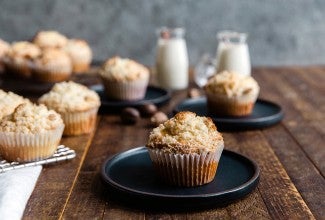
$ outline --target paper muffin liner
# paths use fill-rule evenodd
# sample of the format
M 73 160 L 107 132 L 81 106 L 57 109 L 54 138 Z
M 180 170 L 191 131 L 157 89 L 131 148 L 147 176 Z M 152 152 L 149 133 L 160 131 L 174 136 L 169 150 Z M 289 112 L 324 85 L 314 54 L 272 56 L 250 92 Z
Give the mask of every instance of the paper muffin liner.
M 207 93 L 207 108 L 209 113 L 214 115 L 227 116 L 246 116 L 251 114 L 253 110 L 255 102 L 256 102 L 258 94 L 254 94 L 248 95 L 241 97 L 232 97 L 230 98 L 226 96 L 219 95 Z
M 61 139 L 64 128 L 64 124 L 55 129 L 44 132 L 34 134 L 30 134 L 10 132 L 0 132 L 0 153 L 2 157 L 9 161 L 26 162 L 32 161 L 36 161 L 47 158 L 53 155 L 58 146 Z
M 73 68 L 73 72 L 74 74 L 78 74 L 87 72 L 90 68 L 90 61 L 72 61 Z
M 6 70 L 11 73 L 18 77 L 28 79 L 26 78 L 31 78 L 31 73 L 30 62 L 29 60 L 21 59 L 15 59 L 3 58 L 2 61 L 4 65 Z
M 172 185 L 183 186 L 189 187 L 198 186 L 206 184 L 210 182 L 214 179 L 217 169 L 220 157 L 223 150 L 223 146 L 217 148 L 216 152 L 204 152 L 200 154 L 192 153 L 194 154 L 183 154 L 167 153 L 160 150 L 152 149 L 148 149 L 150 157 L 153 163 L 154 167 L 158 174 L 163 180 Z
M 30 65 L 32 72 L 32 78 L 33 78 L 38 81 L 43 82 L 60 82 L 69 79 L 72 73 L 72 67 L 60 66 L 55 66 L 47 67 L 39 65 L 33 64 L 34 63 L 30 64 Z
M 114 99 L 121 100 L 130 101 L 144 99 L 149 80 L 149 77 L 142 79 L 131 81 L 122 82 L 110 81 L 110 80 L 103 77 L 102 78 L 102 79 L 107 97 Z
M 87 110 L 89 111 L 73 112 L 60 113 L 64 122 L 65 126 L 65 128 L 63 134 L 68 136 L 71 135 L 77 135 L 90 133 L 94 128 L 95 126 L 97 115 L 98 107 Z

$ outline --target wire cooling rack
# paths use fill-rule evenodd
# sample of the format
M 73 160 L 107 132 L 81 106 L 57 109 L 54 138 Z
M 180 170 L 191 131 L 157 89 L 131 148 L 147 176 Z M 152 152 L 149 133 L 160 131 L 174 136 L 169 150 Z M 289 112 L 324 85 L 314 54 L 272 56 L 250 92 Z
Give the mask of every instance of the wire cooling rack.
M 17 169 L 39 165 L 41 165 L 58 162 L 60 161 L 69 160 L 75 157 L 76 155 L 75 151 L 63 145 L 59 145 L 57 149 L 54 154 L 50 157 L 39 161 L 22 163 L 16 162 L 9 162 L 0 157 L 0 173 L 4 173 L 4 172 L 12 170 Z

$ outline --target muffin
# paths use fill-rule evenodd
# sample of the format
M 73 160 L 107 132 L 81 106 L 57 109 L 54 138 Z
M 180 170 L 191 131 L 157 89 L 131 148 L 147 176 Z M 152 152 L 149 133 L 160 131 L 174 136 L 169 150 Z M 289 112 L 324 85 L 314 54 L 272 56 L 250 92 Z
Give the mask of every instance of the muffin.
M 66 46 L 68 39 L 63 35 L 56 31 L 41 31 L 37 33 L 33 40 L 33 44 L 34 43 L 40 47 L 43 48 L 62 48 L 65 46 Z
M 6 42 L 1 39 L 0 40 L 0 73 L 4 71 L 4 66 L 3 59 L 5 55 L 9 50 L 10 49 L 10 45 Z
M 155 128 L 153 130 L 150 134 L 148 142 L 146 146 L 148 150 L 155 169 L 160 177 L 168 183 L 173 185 L 190 187 L 197 186 L 209 183 L 214 179 L 221 154 L 223 150 L 224 146 L 222 135 L 218 132 L 216 127 L 210 118 L 197 116 L 195 113 L 189 112 L 179 112 L 172 118 Z
M 30 101 L 29 100 L 22 97 L 11 92 L 8 92 L 8 93 L 0 89 L 0 119 L 1 119 L 5 116 L 12 114 L 17 106 L 23 103 L 30 103 Z
M 12 114 L 5 117 L 0 120 L 0 153 L 6 160 L 11 161 L 25 162 L 30 161 L 35 161 L 47 158 L 53 155 L 61 139 L 64 125 L 60 115 L 53 110 L 49 110 L 43 105 L 38 106 L 33 104 L 26 104 L 26 103 L 18 106 Z
M 9 50 L 4 57 L 4 62 L 7 69 L 14 74 L 15 74 L 20 77 L 26 78 L 30 78 L 31 74 L 30 63 L 39 56 L 40 56 L 41 52 L 40 48 L 38 46 L 26 41 L 22 41 L 20 42 L 16 42 L 12 44 Z
M 71 81 L 69 82 L 64 82 L 55 84 L 51 90 L 51 91 L 45 94 L 39 99 L 39 103 L 45 104 L 48 108 L 52 109 L 61 114 L 65 125 L 64 135 L 76 135 L 90 133 L 94 129 L 96 121 L 97 113 L 98 109 L 100 105 L 100 101 L 99 97 L 97 93 L 80 84 L 75 83 Z
M 259 93 L 259 87 L 256 81 L 250 76 L 246 76 L 232 72 L 224 71 L 217 74 L 210 78 L 204 88 L 207 98 L 207 107 L 210 114 L 224 116 L 246 116 L 251 114 Z
M 92 53 L 91 49 L 87 43 L 86 41 L 78 39 L 70 39 L 65 47 L 65 51 L 67 52 L 71 59 L 74 73 L 82 73 L 88 71 L 92 60 Z
M 58 82 L 63 81 L 67 79 L 71 76 L 72 70 L 72 66 L 70 58 L 65 51 L 58 49 L 48 48 L 43 50 L 40 56 L 34 61 L 32 67 L 31 65 L 32 71 L 32 75 L 35 80 L 42 82 Z
M 99 72 L 103 82 L 105 88 L 105 92 L 108 98 L 119 100 L 133 101 L 136 100 L 143 99 L 145 95 L 149 80 L 149 70 L 144 66 L 130 59 L 126 59 L 118 57 L 113 57 L 105 62 L 102 66 Z

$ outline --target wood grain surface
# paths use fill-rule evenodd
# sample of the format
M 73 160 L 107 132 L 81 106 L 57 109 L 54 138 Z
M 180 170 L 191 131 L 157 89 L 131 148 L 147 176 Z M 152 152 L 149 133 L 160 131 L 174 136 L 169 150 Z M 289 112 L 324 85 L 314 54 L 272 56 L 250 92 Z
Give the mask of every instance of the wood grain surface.
M 75 137 L 63 138 L 62 143 L 76 150 L 78 156 L 73 160 L 49 166 L 45 166 L 25 210 L 23 219 L 325 219 L 325 148 L 324 144 L 325 130 L 325 67 L 320 66 L 304 67 L 293 66 L 272 68 L 264 67 L 253 68 L 253 76 L 258 82 L 261 88 L 260 98 L 272 101 L 280 105 L 285 112 L 285 116 L 281 123 L 264 129 L 238 132 L 231 132 L 223 133 L 225 148 L 244 154 L 257 162 L 261 170 L 260 182 L 257 188 L 247 196 L 226 206 L 199 211 L 174 212 L 142 210 L 118 203 L 111 199 L 106 187 L 100 177 L 100 169 L 105 160 L 117 153 L 145 144 L 152 127 L 148 118 L 143 118 L 134 125 L 126 125 L 122 124 L 118 115 L 104 113 L 99 116 L 96 129 L 92 134 Z M 171 101 L 160 109 L 170 115 L 175 105 L 187 97 L 187 90 L 174 92 Z

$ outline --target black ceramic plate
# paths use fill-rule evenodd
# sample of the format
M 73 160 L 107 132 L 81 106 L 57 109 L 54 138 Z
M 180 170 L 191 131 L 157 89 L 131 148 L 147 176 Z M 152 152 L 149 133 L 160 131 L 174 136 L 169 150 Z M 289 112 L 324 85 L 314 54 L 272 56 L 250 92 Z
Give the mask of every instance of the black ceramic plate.
M 269 101 L 258 99 L 254 107 L 252 114 L 248 116 L 242 117 L 222 117 L 214 115 L 209 114 L 207 110 L 206 98 L 199 98 L 197 99 L 188 99 L 180 103 L 174 110 L 175 113 L 182 111 L 191 111 L 201 116 L 209 116 L 217 124 L 218 130 L 227 131 L 245 130 L 252 129 L 257 129 L 267 127 L 275 124 L 279 122 L 283 119 L 284 114 L 280 106 L 276 104 Z
M 159 209 L 160 210 L 165 209 L 188 210 L 206 208 L 210 208 L 225 205 L 245 196 L 255 188 L 258 182 L 260 170 L 255 162 L 235 152 L 224 150 L 221 157 L 215 179 L 211 183 L 197 187 L 180 187 L 168 185 L 159 179 L 156 175 L 151 162 L 148 151 L 145 147 L 140 147 L 118 154 L 110 159 L 103 164 L 101 174 L 103 179 L 108 187 L 111 197 L 125 204 L 141 208 Z
M 152 103 L 159 106 L 159 105 L 163 104 L 169 100 L 170 98 L 170 92 L 167 91 L 161 88 L 150 86 L 148 87 L 144 98 L 140 100 L 134 101 L 123 101 L 115 100 L 107 98 L 104 92 L 104 89 L 102 85 L 94 85 L 96 86 L 91 86 L 90 88 L 98 93 L 100 97 L 102 107 L 109 108 L 122 108 L 132 106 L 136 106 L 140 105 L 144 103 Z

